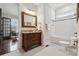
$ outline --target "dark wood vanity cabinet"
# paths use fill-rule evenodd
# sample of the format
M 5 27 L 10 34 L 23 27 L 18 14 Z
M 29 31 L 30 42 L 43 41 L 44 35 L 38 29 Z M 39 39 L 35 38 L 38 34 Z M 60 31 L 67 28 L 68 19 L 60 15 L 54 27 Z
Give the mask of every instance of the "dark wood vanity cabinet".
M 39 33 L 22 33 L 22 48 L 26 51 L 30 50 L 31 49 L 41 45 L 41 32 L 37 32 Z

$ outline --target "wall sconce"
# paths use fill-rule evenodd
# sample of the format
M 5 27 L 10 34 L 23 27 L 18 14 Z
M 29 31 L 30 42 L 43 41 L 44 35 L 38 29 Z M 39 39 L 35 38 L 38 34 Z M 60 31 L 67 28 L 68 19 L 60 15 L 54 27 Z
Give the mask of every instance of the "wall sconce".
M 24 12 L 29 13 L 27 14 L 35 15 L 35 12 L 29 9 L 24 9 Z

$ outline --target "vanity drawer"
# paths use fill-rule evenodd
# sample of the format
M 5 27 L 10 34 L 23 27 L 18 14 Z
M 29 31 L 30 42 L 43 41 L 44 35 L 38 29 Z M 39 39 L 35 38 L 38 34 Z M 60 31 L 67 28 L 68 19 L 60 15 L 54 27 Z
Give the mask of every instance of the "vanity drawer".
M 41 45 L 41 32 L 37 33 L 25 33 L 21 35 L 23 35 L 22 38 L 23 36 L 22 42 L 22 46 L 25 51 L 27 51 L 31 49 Z
M 31 39 L 35 37 L 35 35 L 31 33 L 31 34 L 26 35 L 28 36 L 28 39 Z

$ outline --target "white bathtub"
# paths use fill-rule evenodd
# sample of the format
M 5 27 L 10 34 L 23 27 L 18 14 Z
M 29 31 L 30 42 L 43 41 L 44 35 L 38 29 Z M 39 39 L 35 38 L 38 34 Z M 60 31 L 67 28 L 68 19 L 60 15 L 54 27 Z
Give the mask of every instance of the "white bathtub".
M 60 42 L 70 42 L 71 39 L 69 38 L 62 37 L 60 36 L 54 35 L 50 38 L 51 42 L 51 43 L 60 44 Z

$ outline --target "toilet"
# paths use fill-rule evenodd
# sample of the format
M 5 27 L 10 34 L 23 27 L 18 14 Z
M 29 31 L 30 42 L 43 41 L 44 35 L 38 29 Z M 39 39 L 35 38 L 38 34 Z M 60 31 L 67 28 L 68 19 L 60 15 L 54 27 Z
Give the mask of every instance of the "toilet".
M 78 37 L 71 37 L 70 47 L 71 46 L 77 46 L 78 39 L 76 38 Z
M 75 46 L 73 47 L 77 46 L 78 39 L 76 38 L 78 37 L 71 37 L 71 38 L 70 42 L 66 41 L 59 41 L 59 43 L 67 46 Z

